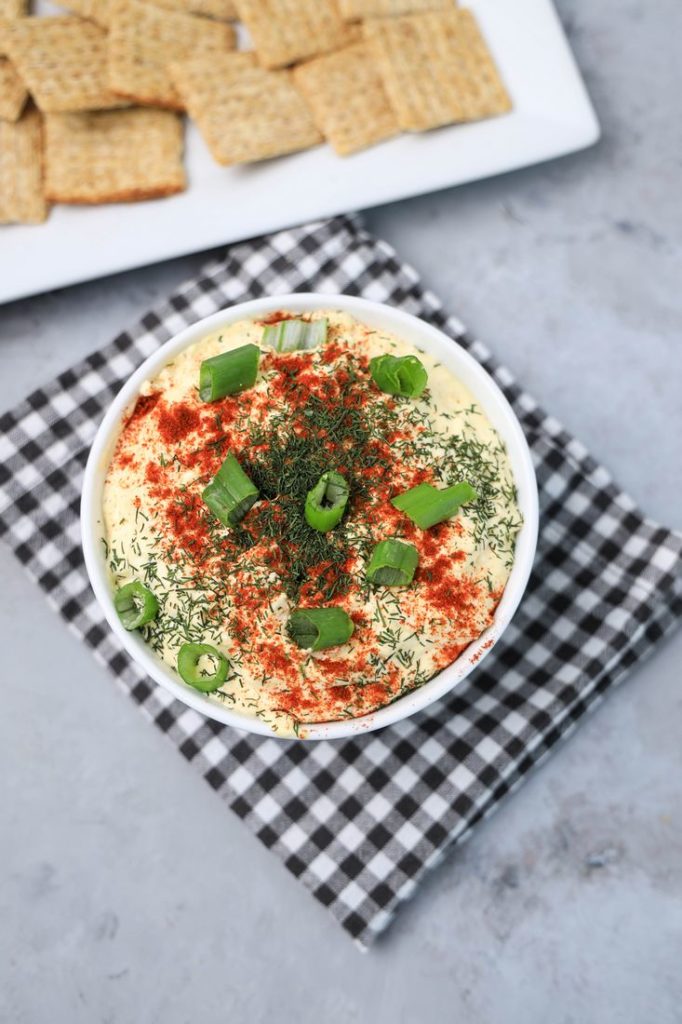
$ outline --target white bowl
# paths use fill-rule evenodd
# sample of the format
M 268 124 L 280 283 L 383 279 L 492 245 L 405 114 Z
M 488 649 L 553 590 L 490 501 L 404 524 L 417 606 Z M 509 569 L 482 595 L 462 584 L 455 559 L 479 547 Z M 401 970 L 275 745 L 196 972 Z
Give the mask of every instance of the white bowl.
M 81 508 L 83 551 L 91 585 L 109 624 L 126 651 L 149 676 L 179 700 L 212 719 L 252 733 L 275 735 L 260 719 L 239 714 L 186 685 L 136 633 L 123 629 L 114 607 L 111 583 L 100 539 L 103 534 L 102 493 L 106 473 L 123 418 L 137 398 L 142 384 L 155 376 L 177 354 L 208 334 L 239 320 L 263 316 L 280 309 L 303 313 L 326 308 L 343 310 L 368 325 L 395 334 L 439 359 L 473 393 L 506 445 L 518 492 L 518 504 L 524 520 L 517 540 L 514 565 L 491 625 L 456 661 L 419 688 L 386 707 L 356 719 L 308 725 L 301 729 L 302 738 L 312 740 L 345 738 L 385 727 L 421 710 L 451 691 L 485 658 L 502 635 L 520 601 L 526 587 L 535 554 L 538 524 L 537 485 L 528 446 L 519 424 L 507 400 L 487 372 L 467 352 L 439 330 L 413 316 L 392 307 L 351 296 L 300 293 L 267 297 L 239 304 L 201 320 L 161 346 L 129 379 L 110 406 L 94 440 L 85 471 Z

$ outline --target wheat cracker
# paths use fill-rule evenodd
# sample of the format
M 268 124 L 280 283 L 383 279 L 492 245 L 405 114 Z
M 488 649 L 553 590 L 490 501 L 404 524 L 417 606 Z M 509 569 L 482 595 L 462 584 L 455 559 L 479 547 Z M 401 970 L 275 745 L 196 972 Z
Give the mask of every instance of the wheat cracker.
M 183 138 L 181 121 L 177 114 L 163 110 L 133 108 L 117 111 L 47 115 L 45 121 L 46 177 L 45 191 L 48 198 L 56 202 L 75 204 L 91 204 L 140 200 L 169 195 L 183 190 L 186 186 L 182 157 Z
M 475 120 L 503 113 L 511 109 L 511 101 L 472 13 L 466 9 L 455 8 L 447 12 L 431 12 L 394 18 L 371 19 L 364 23 L 365 37 L 373 48 L 386 90 L 402 129 L 409 131 L 422 131 L 455 122 Z
M 282 67 L 327 51 L 338 49 L 355 40 L 341 16 L 335 0 L 235 0 L 238 14 L 249 30 L 259 61 L 264 67 L 272 69 Z
M 309 104 L 317 125 L 338 155 L 344 156 L 382 141 L 397 134 L 400 130 L 397 119 L 389 102 L 371 51 L 367 44 L 362 42 L 332 53 L 323 55 L 296 67 L 293 73 L 295 82 Z
M 48 214 L 43 187 L 42 120 L 40 113 L 30 106 L 16 122 L 0 121 L 0 224 L 15 223 L 35 224 L 43 222 Z
M 191 116 L 195 121 L 214 158 L 220 163 L 227 165 L 263 160 L 310 147 L 323 141 L 307 105 L 295 86 L 289 70 L 272 71 L 261 68 L 251 52 L 232 54 L 206 62 L 201 58 L 171 65 L 171 74 Z
M 65 112 L 106 109 L 123 105 L 121 99 L 108 88 L 106 80 L 106 35 L 102 29 L 87 20 L 71 16 L 33 17 L 18 19 L 8 28 L 6 48 L 18 72 L 42 112 Z

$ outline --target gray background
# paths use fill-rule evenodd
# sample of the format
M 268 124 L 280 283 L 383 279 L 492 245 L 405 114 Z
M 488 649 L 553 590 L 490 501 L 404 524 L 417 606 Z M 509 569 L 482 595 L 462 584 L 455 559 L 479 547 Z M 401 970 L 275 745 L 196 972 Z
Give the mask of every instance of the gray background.
M 5 549 L 0 547 L 0 595 L 4 688 L 0 726 L 1 828 L 0 887 L 0 1020 L 15 1022 L 193 1022 L 420 1022 L 436 1021 L 672 1024 L 682 1020 L 682 699 L 679 634 L 624 684 L 559 753 L 425 885 L 385 940 L 364 956 L 143 718 L 56 618 Z M 682 33 L 680 0 L 560 0 L 559 8 L 603 125 L 604 140 L 592 150 L 549 165 L 370 212 L 365 220 L 418 268 L 427 283 L 512 367 L 528 388 L 596 453 L 651 516 L 680 527 L 681 248 L 679 62 L 673 50 Z M 199 255 L 21 302 L 1 309 L 0 407 L 5 407 L 111 337 L 201 265 Z

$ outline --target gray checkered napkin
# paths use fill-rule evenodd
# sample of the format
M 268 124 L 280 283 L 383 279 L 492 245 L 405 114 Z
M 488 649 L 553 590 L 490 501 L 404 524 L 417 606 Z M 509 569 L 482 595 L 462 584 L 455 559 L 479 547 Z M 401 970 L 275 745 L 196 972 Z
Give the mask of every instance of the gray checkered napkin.
M 382 932 L 428 871 L 490 811 L 630 668 L 646 656 L 682 614 L 682 537 L 647 521 L 590 455 L 530 398 L 479 342 L 472 340 L 386 244 L 368 235 L 354 218 L 336 218 L 233 246 L 138 324 L 31 396 L 0 419 L 0 532 L 74 632 L 89 645 L 136 703 L 225 801 L 363 946 Z M 476 357 L 502 387 L 521 421 L 532 450 L 539 481 L 542 516 L 538 556 L 528 592 L 502 642 L 457 691 L 415 717 L 377 733 L 346 741 L 309 744 L 246 735 L 208 720 L 174 700 L 133 665 L 108 628 L 90 590 L 81 554 L 78 515 L 83 466 L 99 421 L 121 384 L 144 358 L 183 327 L 226 306 L 265 294 L 300 290 L 356 294 L 398 306 L 437 325 Z

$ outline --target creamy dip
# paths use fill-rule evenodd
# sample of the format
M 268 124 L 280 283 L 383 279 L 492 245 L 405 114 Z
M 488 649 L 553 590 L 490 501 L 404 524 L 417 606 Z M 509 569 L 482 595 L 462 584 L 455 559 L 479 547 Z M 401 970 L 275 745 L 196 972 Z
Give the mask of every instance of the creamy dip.
M 104 543 L 114 588 L 139 579 L 154 593 L 160 606 L 156 619 L 141 630 L 146 641 L 173 670 L 182 643 L 210 643 L 229 659 L 230 672 L 222 687 L 209 697 L 246 716 L 258 716 L 280 735 L 304 734 L 304 724 L 361 716 L 406 694 L 449 665 L 491 622 L 511 569 L 520 519 L 513 477 L 503 443 L 468 390 L 443 365 L 400 339 L 368 327 L 337 311 L 319 311 L 306 319 L 328 318 L 328 342 L 315 350 L 279 353 L 263 346 L 255 386 L 212 403 L 202 402 L 197 391 L 201 361 L 249 342 L 261 346 L 264 321 L 241 321 L 190 346 L 144 386 L 120 433 L 104 487 Z M 260 498 L 236 527 L 224 527 L 203 503 L 201 493 L 230 451 L 259 488 Z M 424 481 L 442 487 L 467 480 L 479 495 L 450 519 L 423 531 L 391 504 L 391 498 Z M 338 605 L 350 614 L 356 630 L 348 643 L 316 653 L 297 647 L 285 629 L 292 608 Z M 327 534 L 310 529 L 302 513 L 306 493 L 327 469 L 342 473 L 350 483 L 350 500 L 342 522 Z M 377 587 L 366 583 L 365 568 L 374 545 L 391 536 L 415 545 L 420 563 L 409 587 Z M 416 354 L 428 373 L 428 386 L 419 398 L 397 398 L 380 391 L 368 372 L 371 356 Z

